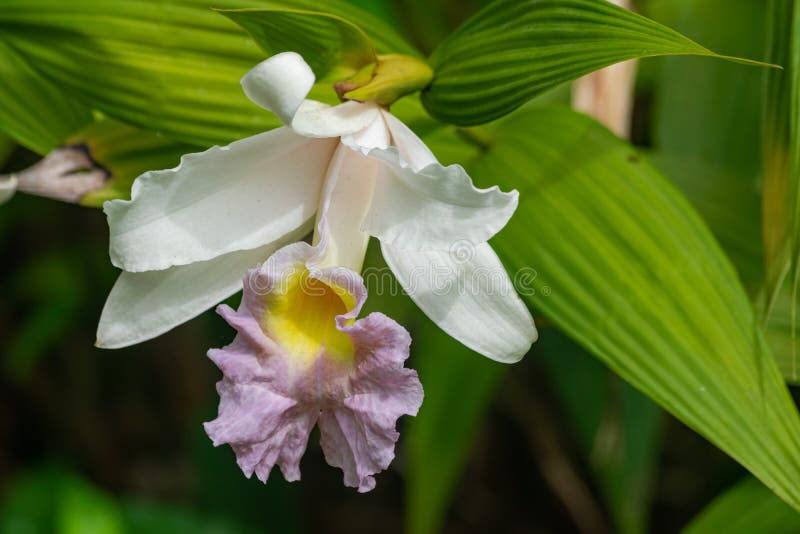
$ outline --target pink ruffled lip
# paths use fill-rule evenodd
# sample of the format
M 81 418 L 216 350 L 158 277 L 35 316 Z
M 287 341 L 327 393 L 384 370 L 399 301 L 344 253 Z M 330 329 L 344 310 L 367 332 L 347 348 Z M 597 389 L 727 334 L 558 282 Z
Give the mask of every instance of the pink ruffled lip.
M 345 485 L 369 492 L 375 485 L 374 474 L 386 469 L 394 458 L 394 446 L 399 437 L 395 425 L 401 415 L 416 415 L 423 399 L 423 389 L 415 371 L 404 367 L 412 338 L 405 329 L 387 316 L 377 312 L 355 320 L 368 294 L 358 273 L 342 268 L 322 269 L 311 274 L 315 279 L 347 290 L 352 297 L 352 307 L 335 317 L 336 329 L 348 336 L 353 348 L 352 362 L 332 358 L 322 349 L 310 365 L 297 365 L 290 348 L 280 345 L 268 334 L 263 324 L 267 298 L 283 282 L 282 278 L 294 265 L 303 267 L 316 251 L 306 243 L 296 243 L 278 251 L 265 263 L 247 274 L 242 305 L 237 312 L 224 305 L 217 310 L 238 333 L 233 343 L 221 349 L 211 349 L 208 354 L 223 373 L 223 378 L 217 385 L 220 401 L 218 417 L 203 426 L 215 445 L 230 444 L 245 475 L 249 477 L 254 473 L 262 482 L 266 481 L 273 466 L 278 465 L 287 481 L 300 480 L 300 461 L 305 451 L 309 435 L 315 424 L 320 428 L 322 450 L 328 463 L 343 470 Z

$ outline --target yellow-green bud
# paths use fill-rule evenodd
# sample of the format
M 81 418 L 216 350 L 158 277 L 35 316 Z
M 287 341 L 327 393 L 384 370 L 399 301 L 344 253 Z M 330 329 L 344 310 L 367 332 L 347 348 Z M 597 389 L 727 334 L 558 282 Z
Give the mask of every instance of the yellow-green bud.
M 335 84 L 336 92 L 342 100 L 353 100 L 362 102 L 374 101 L 381 105 L 388 106 L 404 95 L 423 89 L 429 84 L 433 76 L 433 70 L 422 60 L 411 56 L 396 54 L 378 56 L 377 63 L 365 66 L 352 77 Z

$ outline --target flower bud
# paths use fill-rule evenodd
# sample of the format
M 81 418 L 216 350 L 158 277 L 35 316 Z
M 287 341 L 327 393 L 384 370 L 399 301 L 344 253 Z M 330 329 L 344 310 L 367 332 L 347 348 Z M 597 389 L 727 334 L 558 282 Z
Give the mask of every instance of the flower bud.
M 363 68 L 352 77 L 335 84 L 335 88 L 341 99 L 345 100 L 366 101 L 374 101 L 381 105 L 388 106 L 403 96 L 425 88 L 433 78 L 433 71 L 427 63 L 420 59 L 411 56 L 396 54 L 378 56 L 378 62 Z

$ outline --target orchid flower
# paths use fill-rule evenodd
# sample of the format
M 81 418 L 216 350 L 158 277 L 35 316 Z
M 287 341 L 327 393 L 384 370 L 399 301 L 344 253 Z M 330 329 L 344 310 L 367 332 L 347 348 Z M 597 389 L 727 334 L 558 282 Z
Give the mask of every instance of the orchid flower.
M 177 168 L 145 173 L 134 182 L 130 201 L 114 200 L 104 204 L 110 227 L 110 254 L 113 264 L 123 270 L 106 303 L 98 329 L 98 347 L 124 347 L 162 334 L 242 289 L 242 274 L 283 246 L 302 239 L 324 212 L 328 227 L 326 246 L 316 251 L 312 268 L 341 267 L 360 272 L 370 235 L 379 238 L 384 259 L 413 301 L 444 331 L 472 349 L 497 361 L 514 362 L 523 356 L 537 336 L 533 320 L 487 240 L 505 225 L 517 207 L 517 192 L 503 193 L 496 187 L 478 190 L 460 165 L 441 166 L 419 137 L 377 103 L 349 101 L 333 107 L 306 98 L 316 80 L 312 71 L 300 55 L 288 52 L 272 56 L 242 77 L 243 90 L 253 102 L 277 115 L 286 126 L 196 154 L 185 155 Z M 465 289 L 462 282 L 490 272 L 492 284 L 472 284 Z M 467 255 L 453 254 L 454 243 L 469 245 Z M 318 246 L 323 232 L 316 232 L 314 244 Z
M 217 387 L 220 398 L 218 417 L 204 426 L 215 445 L 231 444 L 243 473 L 265 481 L 276 464 L 288 480 L 300 479 L 299 463 L 314 425 L 319 425 L 322 448 L 329 463 L 343 470 L 345 484 L 367 492 L 376 485 L 373 475 L 386 468 L 394 457 L 397 418 L 418 413 L 424 393 L 416 372 L 403 366 L 411 346 L 409 332 L 380 312 L 356 320 L 368 292 L 359 274 L 370 236 L 378 237 L 387 264 L 418 306 L 451 335 L 482 354 L 505 362 L 520 359 L 537 335 L 532 320 L 487 241 L 504 226 L 516 208 L 518 193 L 476 188 L 460 166 L 441 167 L 422 141 L 377 103 L 349 101 L 334 107 L 305 99 L 316 80 L 308 64 L 296 53 L 281 53 L 259 64 L 241 80 L 248 98 L 280 117 L 287 126 L 184 158 L 176 169 L 145 173 L 134 182 L 131 201 L 111 201 L 105 205 L 111 231 L 111 260 L 124 270 L 109 297 L 98 330 L 98 345 L 108 347 L 124 346 L 154 337 L 199 313 L 243 287 L 244 293 L 238 312 L 224 305 L 217 310 L 238 333 L 231 345 L 208 353 L 224 375 Z M 453 287 L 477 274 L 491 275 L 494 283 Z M 297 241 L 314 227 L 313 244 Z M 434 279 L 434 268 L 446 280 Z

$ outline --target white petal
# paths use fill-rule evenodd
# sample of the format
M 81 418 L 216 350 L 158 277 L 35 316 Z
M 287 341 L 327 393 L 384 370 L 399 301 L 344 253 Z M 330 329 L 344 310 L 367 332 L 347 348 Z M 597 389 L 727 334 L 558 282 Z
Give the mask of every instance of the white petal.
M 4 203 L 11 199 L 16 191 L 18 184 L 17 178 L 12 175 L 4 178 L 0 178 L 0 204 Z
M 248 72 L 241 80 L 242 88 L 249 99 L 258 105 L 274 113 L 287 125 L 291 124 L 293 117 L 315 83 L 315 76 L 312 70 L 299 54 L 292 52 L 283 52 L 275 55 L 260 63 Z
M 238 141 L 226 147 L 214 147 L 202 153 L 183 156 L 179 166 L 171 170 L 147 172 L 138 178 L 132 187 L 132 201 L 111 201 L 104 205 L 110 228 L 110 252 L 112 263 L 126 271 L 135 272 L 155 270 L 207 260 L 226 253 L 263 246 L 296 229 L 316 212 L 323 177 L 336 144 L 335 140 L 314 140 L 299 136 L 287 128 L 281 128 Z
M 391 135 L 384 119 L 381 113 L 377 113 L 371 123 L 363 129 L 357 132 L 343 136 L 341 141 L 346 145 L 352 147 L 357 147 L 361 152 L 375 148 L 386 149 L 391 143 Z
M 382 243 L 382 250 L 384 257 L 403 288 L 424 313 L 448 334 L 473 350 L 491 359 L 506 363 L 518 362 L 527 352 L 538 336 L 531 315 L 517 294 L 503 266 L 487 242 L 470 249 L 466 248 L 453 255 L 443 252 L 415 252 L 398 249 Z
M 211 260 L 163 270 L 140 273 L 122 272 L 110 293 L 103 309 L 97 332 L 97 346 L 103 348 L 121 348 L 151 339 L 195 317 L 217 303 L 242 289 L 242 280 L 248 269 L 265 260 L 277 249 L 284 244 L 300 238 L 311 229 L 310 219 L 296 232 L 277 242 L 255 249 L 230 253 Z
M 359 272 L 362 267 L 370 235 L 362 230 L 362 223 L 369 208 L 380 163 L 344 145 L 340 145 L 334 156 L 327 175 L 319 209 L 315 245 L 319 245 L 319 255 L 310 263 L 316 267 L 340 266 Z M 388 129 L 379 114 L 369 127 L 353 136 L 349 141 L 364 146 L 387 146 L 389 139 Z
M 461 166 L 453 165 L 446 167 L 433 163 L 416 172 L 399 155 L 397 149 L 392 147 L 384 150 L 372 149 L 369 155 L 383 162 L 376 186 L 370 210 L 364 221 L 363 229 L 384 242 L 398 248 L 417 250 L 446 250 L 463 242 L 476 244 L 486 241 L 504 227 L 516 209 L 518 201 L 517 190 L 505 194 L 496 186 L 486 189 L 478 189 Z
M 344 136 L 358 132 L 366 128 L 380 117 L 380 109 L 373 103 L 361 103 L 353 101 L 346 102 L 333 107 L 316 101 L 306 100 L 297 111 L 291 124 L 292 129 L 298 134 L 309 137 L 318 137 L 323 138 Z
M 397 147 L 401 158 L 409 164 L 414 171 L 418 171 L 431 164 L 438 162 L 434 155 L 421 139 L 409 128 L 401 121 L 387 111 L 382 110 L 383 117 L 388 127 L 392 137 L 392 144 Z

